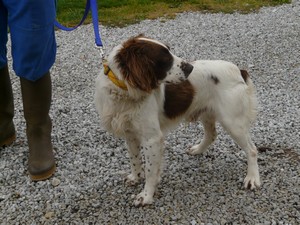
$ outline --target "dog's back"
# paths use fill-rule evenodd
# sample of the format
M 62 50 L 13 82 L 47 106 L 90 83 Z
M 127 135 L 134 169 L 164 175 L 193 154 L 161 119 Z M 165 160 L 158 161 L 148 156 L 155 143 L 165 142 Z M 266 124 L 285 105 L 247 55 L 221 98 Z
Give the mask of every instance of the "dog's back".
M 196 119 L 197 113 L 209 111 L 215 115 L 216 119 L 221 118 L 225 118 L 223 114 L 227 111 L 234 114 L 245 113 L 250 123 L 255 119 L 256 115 L 257 102 L 255 94 L 255 89 L 248 73 L 246 70 L 241 70 L 234 64 L 226 61 L 218 60 L 199 60 L 192 63 L 194 69 L 188 78 L 196 91 L 196 95 L 194 97 L 193 103 L 190 110 L 191 119 Z

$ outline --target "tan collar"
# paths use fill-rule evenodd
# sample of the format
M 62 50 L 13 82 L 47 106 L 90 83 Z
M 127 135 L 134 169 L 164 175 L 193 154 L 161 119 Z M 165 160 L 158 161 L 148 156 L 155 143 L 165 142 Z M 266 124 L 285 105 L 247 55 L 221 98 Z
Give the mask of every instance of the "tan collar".
M 108 63 L 103 63 L 104 70 L 104 74 L 107 75 L 108 78 L 117 86 L 122 89 L 127 91 L 128 90 L 127 86 L 124 82 L 124 81 L 118 79 L 113 72 L 109 67 L 107 64 Z

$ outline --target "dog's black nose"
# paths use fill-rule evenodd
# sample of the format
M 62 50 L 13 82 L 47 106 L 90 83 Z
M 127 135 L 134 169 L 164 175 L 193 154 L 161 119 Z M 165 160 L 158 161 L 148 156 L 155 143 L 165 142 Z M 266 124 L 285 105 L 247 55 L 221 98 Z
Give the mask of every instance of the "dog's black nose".
M 181 64 L 181 68 L 184 73 L 184 74 L 187 78 L 192 71 L 194 67 L 192 66 L 194 65 L 190 65 L 192 64 L 186 62 L 182 62 Z

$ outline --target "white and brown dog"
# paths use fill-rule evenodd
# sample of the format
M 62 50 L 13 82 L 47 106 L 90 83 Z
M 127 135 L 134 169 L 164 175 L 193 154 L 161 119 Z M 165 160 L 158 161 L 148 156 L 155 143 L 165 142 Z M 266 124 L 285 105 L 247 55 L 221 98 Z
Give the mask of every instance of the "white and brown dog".
M 153 196 L 161 175 L 162 170 L 161 166 L 164 152 L 164 134 L 183 120 L 188 121 L 199 121 L 203 123 L 205 133 L 202 141 L 188 150 L 187 154 L 194 155 L 203 153 L 216 138 L 216 121 L 218 121 L 231 136 L 234 140 L 247 154 L 248 168 L 244 184 L 246 188 L 253 189 L 260 186 L 260 180 L 257 161 L 257 150 L 250 137 L 249 128 L 256 115 L 256 100 L 254 87 L 247 72 L 239 69 L 236 65 L 225 61 L 197 61 L 188 63 L 171 53 L 169 47 L 158 41 L 139 35 L 115 47 L 109 55 L 104 69 L 101 75 L 97 77 L 96 84 L 95 103 L 103 126 L 110 132 L 117 136 L 125 138 L 128 148 L 131 166 L 131 172 L 126 179 L 128 184 L 133 185 L 145 177 L 145 185 L 143 191 L 135 197 L 134 204 L 139 206 L 153 203 Z M 141 155 L 142 151 L 144 156 L 144 166 Z

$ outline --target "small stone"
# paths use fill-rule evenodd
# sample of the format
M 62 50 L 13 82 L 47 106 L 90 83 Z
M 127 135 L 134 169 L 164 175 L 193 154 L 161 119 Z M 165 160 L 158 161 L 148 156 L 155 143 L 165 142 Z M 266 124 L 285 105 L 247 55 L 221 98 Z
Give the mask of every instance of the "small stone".
M 136 195 L 134 194 L 133 193 L 130 197 L 131 199 L 135 199 Z
M 54 212 L 49 211 L 51 212 L 45 212 L 47 213 L 43 216 L 47 219 L 51 219 L 54 215 Z
M 53 178 L 51 182 L 51 183 L 54 187 L 58 186 L 61 182 L 59 179 L 55 178 Z
M 194 220 L 192 220 L 191 223 L 191 225 L 197 225 L 197 222 Z

